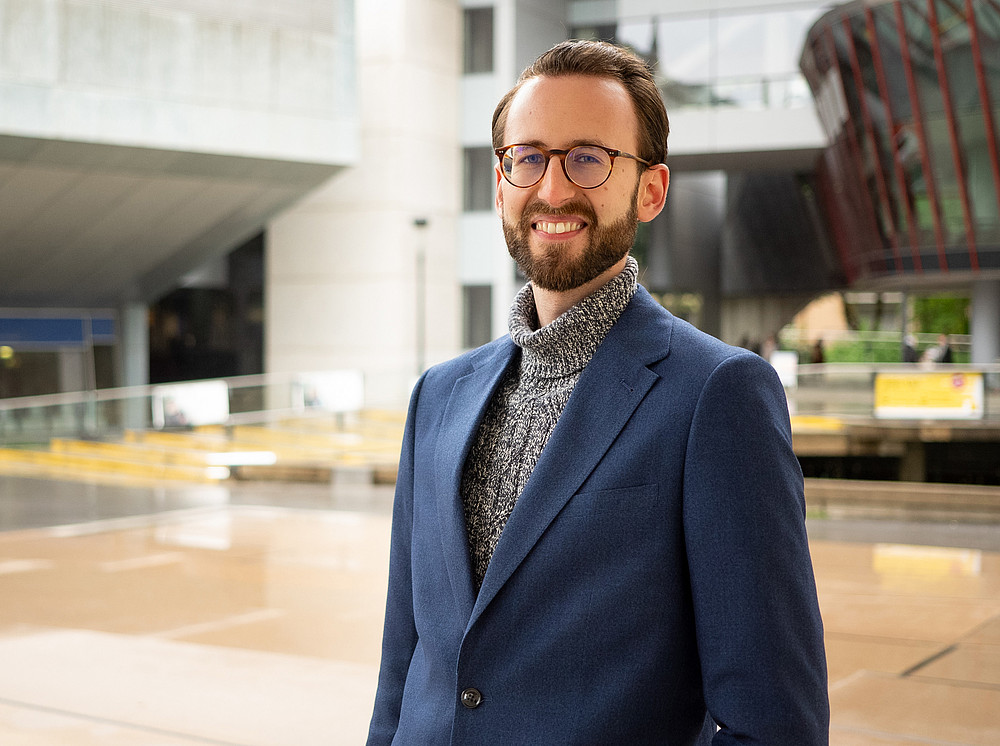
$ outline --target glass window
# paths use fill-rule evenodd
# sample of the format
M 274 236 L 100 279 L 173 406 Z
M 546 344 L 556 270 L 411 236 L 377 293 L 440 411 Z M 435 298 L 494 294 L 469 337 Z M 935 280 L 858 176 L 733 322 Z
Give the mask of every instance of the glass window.
M 650 18 L 626 22 L 619 25 L 618 32 L 619 41 L 628 45 L 647 58 L 655 67 L 658 81 L 668 110 L 675 107 L 708 105 L 714 102 L 710 85 L 713 69 L 710 20 L 708 15 L 694 18 Z
M 819 14 L 817 10 L 804 10 L 719 16 L 717 29 L 718 71 L 719 78 L 740 77 L 773 78 L 798 74 L 798 58 L 808 31 Z
M 796 87 L 801 78 L 798 65 L 798 58 L 808 31 L 818 14 L 816 10 L 806 10 L 719 16 L 713 42 L 717 52 L 718 97 L 727 102 L 746 107 L 783 107 L 809 104 Z
M 464 12 L 464 72 L 467 74 L 492 72 L 494 67 L 493 14 L 493 7 L 484 8 L 467 8 Z
M 493 184 L 494 180 L 493 174 L 494 154 L 491 147 L 472 147 L 464 149 L 463 166 L 463 210 L 468 211 L 477 211 L 492 210 L 494 206 Z
M 973 5 L 978 38 L 981 49 L 981 59 L 985 69 L 985 80 L 989 93 L 989 97 L 993 107 L 1000 116 L 1000 8 L 996 4 L 981 3 Z
M 466 348 L 475 348 L 487 343 L 492 339 L 492 287 L 488 285 L 465 285 L 463 289 L 463 343 Z
M 701 15 L 638 18 L 623 22 L 617 28 L 618 41 L 629 45 L 656 65 L 659 82 L 668 107 L 731 105 L 743 107 L 778 107 L 809 106 L 809 92 L 799 70 L 798 58 L 809 29 L 823 9 L 802 10 L 747 13 L 705 13 Z
M 894 13 L 894 5 L 884 4 L 871 8 L 876 32 L 879 54 L 888 86 L 889 100 L 894 122 L 906 121 L 912 118 L 911 106 L 906 83 L 906 75 L 903 64 L 898 31 Z
M 631 46 L 657 64 L 660 75 L 668 80 L 685 83 L 704 82 L 710 79 L 712 70 L 710 24 L 708 15 L 694 18 L 648 19 L 620 24 L 618 32 L 620 41 Z

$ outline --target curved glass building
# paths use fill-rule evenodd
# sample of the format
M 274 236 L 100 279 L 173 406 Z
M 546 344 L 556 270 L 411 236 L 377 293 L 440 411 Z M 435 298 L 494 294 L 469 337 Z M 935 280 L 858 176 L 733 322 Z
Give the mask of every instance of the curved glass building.
M 1000 3 L 995 0 L 895 0 L 888 2 L 851 2 L 827 12 L 809 31 L 800 65 L 812 90 L 829 143 L 819 163 L 820 200 L 848 282 L 853 286 L 904 287 L 956 285 L 973 289 L 973 345 L 975 362 L 993 362 L 1000 354 L 997 329 L 1000 316 L 1000 164 L 997 129 L 1000 118 Z

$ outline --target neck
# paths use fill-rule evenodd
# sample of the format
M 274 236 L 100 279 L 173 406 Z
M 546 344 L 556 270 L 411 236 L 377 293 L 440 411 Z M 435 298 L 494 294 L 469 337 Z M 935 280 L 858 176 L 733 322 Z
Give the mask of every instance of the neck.
M 627 254 L 620 261 L 592 280 L 585 284 L 566 291 L 557 291 L 540 288 L 532 284 L 532 290 L 539 322 L 539 328 L 546 326 L 581 301 L 598 290 L 623 271 L 627 260 Z

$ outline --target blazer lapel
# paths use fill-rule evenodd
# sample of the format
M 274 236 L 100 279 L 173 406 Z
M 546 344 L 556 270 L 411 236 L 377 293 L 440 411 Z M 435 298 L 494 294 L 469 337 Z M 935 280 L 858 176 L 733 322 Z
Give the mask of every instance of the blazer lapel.
M 515 357 L 516 345 L 507 337 L 481 349 L 472 356 L 472 372 L 456 380 L 444 412 L 440 431 L 438 435 L 434 467 L 438 514 L 441 526 L 441 540 L 449 578 L 458 607 L 466 619 L 471 613 L 475 598 L 468 547 L 467 531 L 460 492 L 464 464 L 488 405 L 507 368 Z
M 672 318 L 640 287 L 632 301 L 600 346 L 582 374 L 505 527 L 489 565 L 470 620 L 470 627 L 530 551 L 552 521 L 587 478 L 618 436 L 650 388 L 660 377 L 646 366 L 668 355 Z

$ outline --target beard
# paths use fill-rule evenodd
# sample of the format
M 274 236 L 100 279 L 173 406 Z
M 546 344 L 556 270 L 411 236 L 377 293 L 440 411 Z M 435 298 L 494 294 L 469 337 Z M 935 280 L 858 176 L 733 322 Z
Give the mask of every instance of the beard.
M 637 183 L 629 211 L 621 218 L 605 225 L 600 225 L 591 206 L 583 201 L 571 203 L 556 209 L 537 199 L 527 203 L 518 222 L 509 222 L 505 216 L 502 220 L 503 229 L 509 252 L 523 273 L 535 286 L 546 290 L 563 292 L 577 288 L 595 279 L 625 257 L 633 246 L 638 224 L 636 198 L 638 191 Z M 586 219 L 589 239 L 581 254 L 575 258 L 568 255 L 565 249 L 565 242 L 546 242 L 546 246 L 533 253 L 530 243 L 534 216 L 539 214 L 552 215 L 578 215 Z

